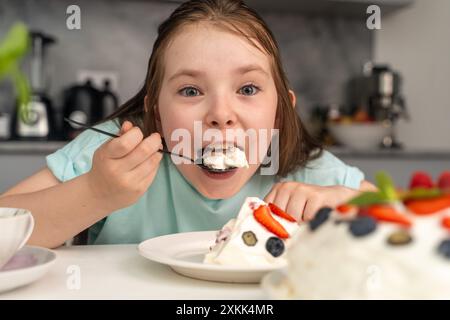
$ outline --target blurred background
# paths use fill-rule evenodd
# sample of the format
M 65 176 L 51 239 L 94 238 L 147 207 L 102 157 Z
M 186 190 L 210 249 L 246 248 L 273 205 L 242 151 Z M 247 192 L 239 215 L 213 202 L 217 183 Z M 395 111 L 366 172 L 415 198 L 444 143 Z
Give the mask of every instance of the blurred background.
M 379 169 L 389 171 L 400 186 L 405 186 L 412 171 L 424 170 L 436 177 L 441 172 L 450 168 L 450 0 L 296 0 L 248 0 L 248 4 L 260 13 L 276 36 L 290 83 L 297 96 L 297 111 L 312 133 L 343 161 L 361 168 L 370 180 Z M 182 1 L 122 0 L 0 0 L 0 193 L 46 165 L 45 157 L 78 135 L 81 129 L 62 122 L 64 116 L 90 124 L 106 116 L 135 94 L 143 82 L 157 27 Z M 368 29 L 367 20 L 372 14 L 365 11 L 373 3 L 381 9 L 380 29 Z M 74 4 L 80 8 L 81 29 L 69 30 L 66 23 L 71 14 L 66 11 Z M 23 77 L 29 85 L 29 97 L 23 85 Z M 28 101 L 25 109 L 20 102 L 24 99 Z

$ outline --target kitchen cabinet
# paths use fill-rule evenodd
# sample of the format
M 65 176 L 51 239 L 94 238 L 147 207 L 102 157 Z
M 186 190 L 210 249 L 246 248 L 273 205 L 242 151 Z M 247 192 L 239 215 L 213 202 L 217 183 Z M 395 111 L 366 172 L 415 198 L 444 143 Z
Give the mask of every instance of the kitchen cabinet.
M 327 15 L 353 17 L 366 17 L 366 10 L 369 5 L 378 5 L 381 9 L 382 15 L 390 14 L 406 7 L 412 4 L 415 0 L 279 0 L 275 1 L 271 0 L 244 0 L 249 6 L 260 12 L 273 12 L 296 13 L 315 15 Z M 160 2 L 179 4 L 185 1 L 181 0 L 160 0 Z
M 46 167 L 46 163 L 45 159 L 46 155 L 51 153 L 62 147 L 66 142 L 59 141 L 57 142 L 30 142 L 9 141 L 5 142 L 0 142 L 0 194 L 2 193 L 22 180 L 43 168 Z
M 413 0 L 315 0 L 300 0 L 296 1 L 288 0 L 280 0 L 276 1 L 268 0 L 246 0 L 246 3 L 257 10 L 264 11 L 294 12 L 315 15 L 332 15 L 352 17 L 366 17 L 366 10 L 369 5 L 376 5 L 380 6 L 382 15 L 389 14 L 413 4 Z
M 439 151 L 409 150 L 383 150 L 357 151 L 340 148 L 331 148 L 328 150 L 346 163 L 360 168 L 365 174 L 368 180 L 373 181 L 376 173 L 381 170 L 388 172 L 393 178 L 398 186 L 403 187 L 408 185 L 412 172 L 417 171 L 425 171 L 429 173 L 436 179 L 442 171 L 446 170 L 450 171 L 450 151 L 443 150 Z M 60 141 L 54 142 L 0 142 L 0 194 L 20 181 L 46 166 L 45 157 L 49 154 L 64 146 L 67 142 Z
M 45 155 L 36 154 L 18 155 L 12 155 L 10 154 L 6 155 L 2 154 L 0 157 L 0 194 L 4 192 L 25 178 L 45 167 Z

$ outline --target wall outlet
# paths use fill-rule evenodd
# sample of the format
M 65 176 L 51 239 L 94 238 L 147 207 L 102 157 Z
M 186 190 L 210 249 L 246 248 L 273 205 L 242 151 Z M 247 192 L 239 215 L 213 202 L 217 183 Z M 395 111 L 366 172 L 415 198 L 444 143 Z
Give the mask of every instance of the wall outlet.
M 104 70 L 79 70 L 77 73 L 77 83 L 84 84 L 89 78 L 94 86 L 101 91 L 104 87 L 104 82 L 108 79 L 110 83 L 110 87 L 112 91 L 117 92 L 118 90 L 118 86 L 119 76 L 117 72 Z

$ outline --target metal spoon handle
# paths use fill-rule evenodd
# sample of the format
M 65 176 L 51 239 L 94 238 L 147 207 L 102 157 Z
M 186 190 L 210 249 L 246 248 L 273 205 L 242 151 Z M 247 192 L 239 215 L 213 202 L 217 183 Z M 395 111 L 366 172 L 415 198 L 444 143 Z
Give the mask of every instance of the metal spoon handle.
M 91 126 L 89 126 L 83 123 L 64 117 L 64 119 L 66 122 L 70 122 L 75 124 L 86 129 L 88 129 L 113 137 L 119 137 L 121 136 L 105 131 L 101 130 Z
M 196 163 L 195 162 L 192 158 L 189 158 L 189 157 L 174 153 L 164 149 L 159 149 L 158 151 L 162 153 L 164 153 L 172 155 L 179 157 L 184 158 L 192 162 L 192 163 Z
M 65 122 L 71 122 L 77 125 L 86 129 L 88 129 L 107 135 L 111 137 L 115 137 L 116 138 L 121 136 L 90 126 L 71 119 L 64 117 Z M 189 157 L 174 153 L 164 149 L 159 149 L 158 152 L 164 153 L 184 158 L 192 162 L 193 163 L 195 163 L 195 161 Z

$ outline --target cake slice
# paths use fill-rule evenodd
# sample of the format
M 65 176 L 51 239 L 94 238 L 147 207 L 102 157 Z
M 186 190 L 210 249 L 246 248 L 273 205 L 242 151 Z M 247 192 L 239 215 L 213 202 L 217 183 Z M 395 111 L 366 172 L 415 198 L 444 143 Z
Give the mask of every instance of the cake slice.
M 231 220 L 218 232 L 215 244 L 205 256 L 204 263 L 216 264 L 234 266 L 282 266 L 286 264 L 285 254 L 292 236 L 298 231 L 299 227 L 295 219 L 273 204 L 268 204 L 256 197 L 247 197 L 240 210 L 237 218 Z
M 345 204 L 334 208 L 322 208 L 301 232 L 297 233 L 287 256 L 288 266 L 283 281 L 273 287 L 272 298 L 317 299 L 450 299 L 450 173 L 444 171 L 436 186 L 428 174 L 420 173 L 414 175 L 409 190 L 396 189 L 390 177 L 383 173 L 377 173 L 378 191 L 362 193 Z

